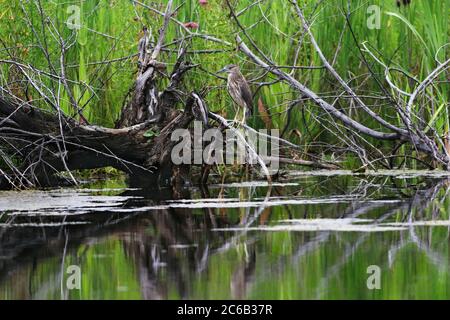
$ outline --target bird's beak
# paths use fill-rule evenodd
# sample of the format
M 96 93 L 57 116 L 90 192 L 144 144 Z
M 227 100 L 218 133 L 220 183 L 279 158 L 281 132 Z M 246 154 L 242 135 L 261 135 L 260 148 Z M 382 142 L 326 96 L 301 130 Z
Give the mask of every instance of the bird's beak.
M 225 68 L 222 69 L 217 72 L 218 73 L 223 73 L 227 71 L 228 70 L 226 66 Z

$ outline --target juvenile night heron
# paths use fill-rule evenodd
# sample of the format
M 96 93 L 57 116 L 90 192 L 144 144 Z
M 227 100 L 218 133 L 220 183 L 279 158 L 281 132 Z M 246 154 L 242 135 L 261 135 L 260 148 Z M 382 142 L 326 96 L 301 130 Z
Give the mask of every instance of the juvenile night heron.
M 252 95 L 250 88 L 246 80 L 243 75 L 242 75 L 238 66 L 233 64 L 231 64 L 226 66 L 221 70 L 217 73 L 225 72 L 228 73 L 227 90 L 231 97 L 238 107 L 238 110 L 236 111 L 235 120 L 237 119 L 241 107 L 243 110 L 243 121 L 244 125 L 247 117 L 251 116 L 253 108 Z

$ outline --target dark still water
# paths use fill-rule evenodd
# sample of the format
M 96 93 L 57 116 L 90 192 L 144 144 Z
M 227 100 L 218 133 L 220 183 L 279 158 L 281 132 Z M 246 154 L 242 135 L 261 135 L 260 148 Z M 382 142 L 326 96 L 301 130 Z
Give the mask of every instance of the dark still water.
M 289 172 L 286 177 L 269 188 L 265 182 L 247 182 L 210 186 L 204 190 L 194 187 L 177 192 L 167 189 L 129 188 L 124 180 L 97 181 L 78 188 L 40 191 L 0 192 L 0 299 L 407 299 L 450 299 L 450 214 L 450 181 L 439 172 L 399 172 L 352 176 L 345 172 L 319 173 L 311 176 L 301 172 Z

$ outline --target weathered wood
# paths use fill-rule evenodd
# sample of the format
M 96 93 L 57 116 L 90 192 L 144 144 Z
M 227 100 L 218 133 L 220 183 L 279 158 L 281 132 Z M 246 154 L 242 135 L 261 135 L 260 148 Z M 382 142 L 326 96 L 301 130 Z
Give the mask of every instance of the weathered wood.
M 14 160 L 9 162 L 10 172 L 0 172 L 0 187 L 17 187 L 52 184 L 57 172 L 83 169 L 92 169 L 110 166 L 128 173 L 146 175 L 149 179 L 169 184 L 175 179 L 179 184 L 187 176 L 188 168 L 174 167 L 170 158 L 172 148 L 175 142 L 171 141 L 171 133 L 178 128 L 187 128 L 193 119 L 193 104 L 198 102 L 181 89 L 183 75 L 194 66 L 185 62 L 186 48 L 182 47 L 178 54 L 177 60 L 169 76 L 169 85 L 165 88 L 159 88 L 160 79 L 166 77 L 166 64 L 157 61 L 164 43 L 166 32 L 172 13 L 172 0 L 167 3 L 163 24 L 155 47 L 151 49 L 147 31 L 144 27 L 144 36 L 139 42 L 139 58 L 138 75 L 131 94 L 131 98 L 124 106 L 114 128 L 87 125 L 85 121 L 80 123 L 59 111 L 51 113 L 35 107 L 30 103 L 20 103 L 0 99 L 0 124 L 1 152 L 7 152 Z M 144 134 L 149 130 L 153 131 L 155 136 Z M 176 108 L 180 104 L 184 105 L 185 111 Z
M 170 141 L 170 133 L 177 128 L 187 128 L 192 120 L 191 108 L 186 108 L 187 112 L 172 109 L 168 111 L 163 121 L 159 122 L 148 120 L 140 124 L 124 128 L 116 129 L 106 128 L 97 126 L 83 125 L 70 118 L 64 118 L 60 126 L 60 120 L 57 115 L 29 106 L 25 107 L 0 99 L 0 131 L 2 139 L 2 147 L 8 149 L 18 160 L 18 171 L 23 172 L 23 177 L 17 177 L 17 185 L 25 185 L 26 180 L 37 185 L 47 185 L 53 183 L 54 173 L 62 171 L 84 169 L 92 169 L 110 166 L 129 173 L 159 174 L 164 167 L 171 168 L 170 152 L 174 142 Z M 144 133 L 148 130 L 160 132 L 159 136 L 152 138 L 145 138 Z M 3 176 L 1 184 L 5 187 L 9 185 Z M 9 148 L 5 142 L 10 142 Z

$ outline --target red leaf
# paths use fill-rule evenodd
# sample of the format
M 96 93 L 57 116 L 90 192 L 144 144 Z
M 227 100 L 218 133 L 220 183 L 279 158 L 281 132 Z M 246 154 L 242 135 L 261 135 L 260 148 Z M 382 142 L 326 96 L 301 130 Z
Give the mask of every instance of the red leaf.
M 261 118 L 265 124 L 267 129 L 271 129 L 272 127 L 272 121 L 271 116 L 269 111 L 264 105 L 260 97 L 258 100 L 258 111 L 261 117 Z
M 196 22 L 187 22 L 183 24 L 185 25 L 184 26 L 187 28 L 193 29 L 197 29 L 199 26 L 200 25 Z

